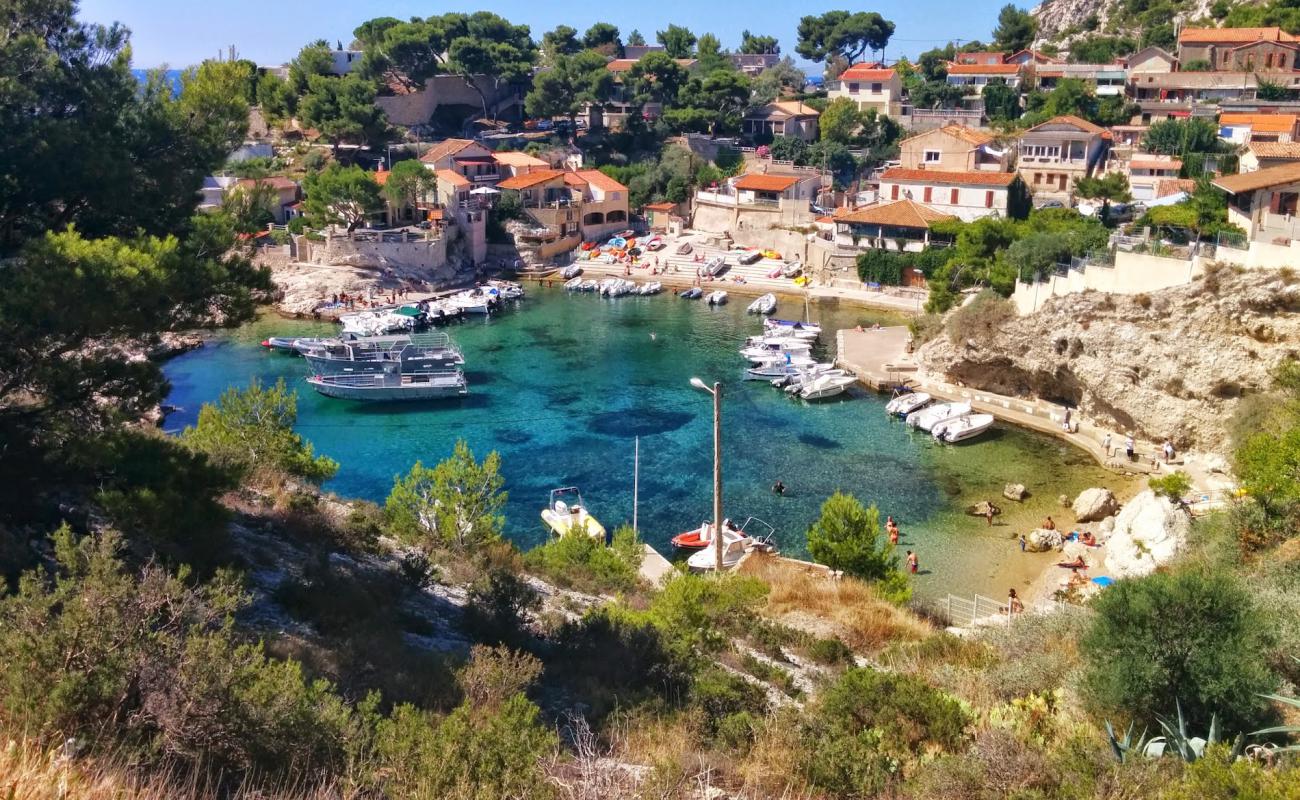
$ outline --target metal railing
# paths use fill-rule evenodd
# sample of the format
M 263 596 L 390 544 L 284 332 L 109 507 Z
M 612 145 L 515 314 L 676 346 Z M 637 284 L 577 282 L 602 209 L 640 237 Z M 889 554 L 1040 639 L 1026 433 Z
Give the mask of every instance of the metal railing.
M 965 627 L 973 624 L 977 621 L 997 617 L 1005 618 L 1009 620 L 1011 615 L 1008 606 L 990 598 L 977 594 L 970 599 L 949 594 L 944 601 L 943 606 L 948 619 L 952 625 L 959 627 Z

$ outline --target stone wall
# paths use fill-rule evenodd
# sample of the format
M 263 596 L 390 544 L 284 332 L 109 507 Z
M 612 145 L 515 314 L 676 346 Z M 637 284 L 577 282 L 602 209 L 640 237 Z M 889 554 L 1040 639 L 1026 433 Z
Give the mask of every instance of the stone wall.
M 443 237 L 427 240 L 422 239 L 411 241 L 379 241 L 343 236 L 330 236 L 322 241 L 311 241 L 304 236 L 298 238 L 300 260 L 316 264 L 338 265 L 374 269 L 391 269 L 403 272 L 434 272 L 447 265 L 447 238 Z
M 458 76 L 442 75 L 428 79 L 423 90 L 409 94 L 376 97 L 375 102 L 386 114 L 390 122 L 405 127 L 427 124 L 441 105 L 469 106 L 477 109 L 482 107 L 482 101 L 477 93 Z M 487 79 L 478 79 L 477 83 L 486 95 L 490 110 L 495 104 L 512 99 L 516 95 L 508 89 L 497 91 Z
M 1147 254 L 1117 251 L 1114 266 L 1090 264 L 1080 269 L 1069 269 L 1065 275 L 1054 274 L 1039 282 L 1017 282 L 1013 300 L 1020 315 L 1032 314 L 1040 309 L 1052 298 L 1091 290 L 1112 294 L 1131 295 L 1157 291 L 1189 284 L 1204 271 L 1206 259 L 1200 257 L 1184 258 L 1171 258 Z

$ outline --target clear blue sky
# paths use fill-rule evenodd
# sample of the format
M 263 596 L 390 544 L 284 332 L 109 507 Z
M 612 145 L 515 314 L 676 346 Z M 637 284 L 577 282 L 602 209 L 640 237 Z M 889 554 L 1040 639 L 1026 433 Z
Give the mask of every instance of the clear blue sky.
M 616 24 L 624 35 L 636 28 L 652 43 L 655 31 L 671 22 L 687 26 L 696 33 L 714 32 L 729 49 L 737 46 L 742 29 L 777 36 L 784 52 L 792 55 L 798 17 L 837 8 L 877 11 L 898 26 L 885 56 L 911 55 L 955 38 L 988 40 L 998 9 L 1008 0 L 890 0 L 874 7 L 850 2 L 810 5 L 768 0 L 651 0 L 647 2 L 570 2 L 551 0 L 499 0 L 423 2 L 400 0 L 378 3 L 338 0 L 314 0 L 308 3 L 259 0 L 81 0 L 82 17 L 93 22 L 123 22 L 131 31 L 135 66 L 149 68 L 166 65 L 176 68 L 192 65 L 234 44 L 241 56 L 265 65 L 287 62 L 305 42 L 319 38 L 348 43 L 353 29 L 365 19 L 387 15 L 401 19 L 451 11 L 489 10 L 531 27 L 534 38 L 562 23 L 582 31 L 598 20 Z

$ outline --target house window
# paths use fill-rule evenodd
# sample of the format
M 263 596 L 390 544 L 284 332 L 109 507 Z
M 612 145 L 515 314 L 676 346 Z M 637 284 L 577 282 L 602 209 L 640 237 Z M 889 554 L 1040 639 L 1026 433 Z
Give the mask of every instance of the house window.
M 1273 66 L 1273 53 L 1266 53 L 1265 66 L 1267 69 L 1271 69 Z
M 923 193 L 923 202 L 928 203 L 932 202 L 932 187 L 926 186 Z
M 959 200 L 959 190 L 956 188 L 952 188 L 950 192 L 950 205 L 957 205 Z
M 1062 173 L 1059 177 L 1059 187 L 1061 191 L 1066 190 L 1068 176 Z
M 923 161 L 926 163 L 939 163 L 941 156 L 941 151 L 935 150 L 924 150 Z
M 848 93 L 858 93 L 859 89 L 859 84 L 855 82 L 850 82 L 848 85 Z
M 899 186 L 896 184 L 891 187 L 891 200 L 899 200 Z
M 882 83 L 876 82 L 871 84 L 871 93 L 878 94 L 882 92 Z
M 1042 180 L 1042 173 L 1035 172 L 1033 181 L 1035 185 L 1041 184 Z
M 985 208 L 993 208 L 994 192 L 990 190 L 986 191 L 985 198 Z

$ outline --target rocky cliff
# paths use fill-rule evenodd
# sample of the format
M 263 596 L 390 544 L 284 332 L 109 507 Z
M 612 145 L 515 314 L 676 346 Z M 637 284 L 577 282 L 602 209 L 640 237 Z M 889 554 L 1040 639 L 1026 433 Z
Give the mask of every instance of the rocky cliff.
M 1158 442 L 1168 437 L 1180 448 L 1226 453 L 1227 424 L 1241 396 L 1269 388 L 1274 366 L 1300 350 L 1300 281 L 1288 272 L 1237 274 L 1221 268 L 1187 286 L 1148 295 L 1120 296 L 1091 292 L 1055 298 L 1036 314 L 1019 318 L 1010 313 L 988 325 L 959 325 L 958 329 L 976 332 L 956 342 L 950 331 L 921 347 L 918 356 L 926 369 L 976 388 L 1070 404 L 1092 419 Z
M 1038 22 L 1038 35 L 1034 48 L 1050 43 L 1065 48 L 1072 39 L 1085 35 L 1128 35 L 1140 40 L 1141 31 L 1136 29 L 1126 17 L 1123 0 L 1047 0 L 1030 11 Z M 1170 20 L 1175 26 L 1199 20 L 1209 20 L 1213 0 L 1173 0 L 1177 10 Z M 1090 17 L 1095 15 L 1098 22 L 1091 34 L 1084 30 Z M 1242 0 L 1242 4 L 1256 4 L 1264 0 Z

